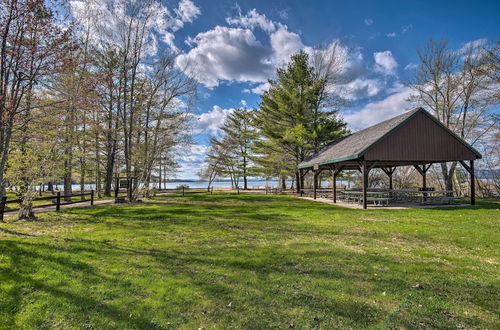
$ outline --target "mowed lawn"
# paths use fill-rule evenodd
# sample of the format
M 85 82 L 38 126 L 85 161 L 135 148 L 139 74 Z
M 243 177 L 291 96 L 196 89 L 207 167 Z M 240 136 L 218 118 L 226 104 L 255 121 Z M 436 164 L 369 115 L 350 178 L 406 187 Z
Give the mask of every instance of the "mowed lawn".
M 354 210 L 283 196 L 247 195 L 207 195 L 160 197 L 154 201 L 132 206 L 103 206 L 40 214 L 40 221 L 0 224 L 0 328 L 94 328 L 98 329 L 171 328 L 243 328 L 247 329 L 284 328 L 499 328 L 500 256 L 500 203 L 482 202 L 476 207 L 400 210 Z

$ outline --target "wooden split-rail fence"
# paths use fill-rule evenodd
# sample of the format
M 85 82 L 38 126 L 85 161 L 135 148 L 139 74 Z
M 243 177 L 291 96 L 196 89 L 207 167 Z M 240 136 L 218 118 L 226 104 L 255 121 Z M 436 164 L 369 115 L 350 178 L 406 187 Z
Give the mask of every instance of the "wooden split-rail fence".
M 90 201 L 90 205 L 94 205 L 94 190 L 89 191 L 91 192 L 84 193 L 65 195 L 61 195 L 61 192 L 57 192 L 56 195 L 51 196 L 34 198 L 33 202 L 49 200 L 51 201 L 51 203 L 41 204 L 34 204 L 31 208 L 36 209 L 51 207 L 56 207 L 56 211 L 60 211 L 61 206 L 66 205 L 79 203 L 86 202 Z M 17 199 L 9 200 L 5 195 L 0 202 L 0 221 L 2 221 L 4 217 L 4 213 L 8 212 L 19 211 L 19 208 L 12 208 L 6 209 L 6 206 L 10 204 L 19 204 L 24 201 L 21 199 Z M 76 197 L 84 197 L 79 200 L 72 201 L 68 201 L 65 199 L 73 198 Z M 90 196 L 90 199 L 86 199 L 85 196 Z

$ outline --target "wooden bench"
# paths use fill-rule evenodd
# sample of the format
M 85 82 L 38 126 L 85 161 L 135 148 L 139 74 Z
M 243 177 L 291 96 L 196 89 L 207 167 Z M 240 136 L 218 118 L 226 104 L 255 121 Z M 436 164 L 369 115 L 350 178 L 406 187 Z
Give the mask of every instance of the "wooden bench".
M 126 203 L 126 198 L 124 197 L 116 197 L 115 199 L 115 203 Z

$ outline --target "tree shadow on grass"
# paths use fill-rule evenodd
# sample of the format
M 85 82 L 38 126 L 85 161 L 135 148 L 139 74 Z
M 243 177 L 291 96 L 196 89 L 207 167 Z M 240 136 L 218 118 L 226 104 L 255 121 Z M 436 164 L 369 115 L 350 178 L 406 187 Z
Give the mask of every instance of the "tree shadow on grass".
M 300 321 L 303 327 L 330 327 L 340 320 L 348 327 L 370 327 L 386 318 L 393 308 L 415 290 L 412 286 L 422 278 L 439 271 L 445 279 L 450 266 L 445 263 L 431 264 L 419 272 L 408 272 L 416 260 L 378 255 L 363 254 L 343 248 L 313 242 L 290 245 L 271 241 L 267 243 L 231 240 L 222 245 L 215 241 L 177 244 L 173 247 L 161 245 L 153 230 L 149 234 L 150 244 L 134 245 L 121 241 L 99 241 L 92 239 L 78 238 L 60 245 L 56 242 L 39 243 L 10 241 L 0 241 L 0 251 L 10 259 L 10 265 L 0 265 L 0 282 L 12 288 L 2 294 L 8 298 L 1 305 L 11 313 L 8 323 L 14 327 L 17 313 L 24 313 L 25 300 L 42 299 L 45 295 L 37 295 L 38 290 L 51 297 L 47 304 L 71 306 L 64 317 L 68 322 L 67 327 L 79 326 L 91 319 L 101 319 L 102 323 L 92 324 L 96 327 L 105 325 L 107 319 L 118 327 L 151 328 L 160 326 L 152 321 L 154 314 L 130 317 L 129 311 L 149 309 L 146 301 L 138 300 L 126 306 L 120 307 L 71 286 L 66 288 L 60 283 L 77 281 L 80 286 L 90 288 L 96 282 L 103 283 L 104 296 L 128 295 L 141 291 L 160 301 L 174 299 L 178 291 L 167 291 L 167 297 L 157 296 L 157 290 L 173 279 L 179 290 L 190 289 L 202 303 L 184 307 L 192 317 L 203 309 L 210 308 L 210 313 L 203 317 L 222 326 L 238 325 L 249 328 L 268 327 L 295 318 L 286 312 L 298 307 L 305 312 Z M 127 276 L 119 276 L 116 272 L 93 265 L 92 260 L 105 260 L 118 259 L 119 272 Z M 455 281 L 448 294 L 454 295 L 468 284 Z M 373 296 L 388 292 L 385 305 L 374 303 Z M 373 276 L 373 265 L 382 265 L 387 271 L 377 276 Z M 177 327 L 188 322 L 185 315 L 177 315 Z M 146 278 L 156 285 L 148 287 L 140 285 Z M 160 313 L 155 316 L 165 323 L 168 316 Z M 63 278 L 59 284 L 54 284 L 51 276 Z M 278 235 L 279 228 L 267 228 Z M 48 277 L 38 276 L 41 268 Z M 424 290 L 420 294 L 432 295 L 431 291 Z M 445 318 L 443 309 L 437 318 Z M 226 306 L 231 302 L 235 302 L 232 308 Z M 159 306 L 165 308 L 172 305 Z
M 457 267 L 444 262 L 420 264 L 411 257 L 365 254 L 334 245 L 332 233 L 309 224 L 296 223 L 296 219 L 273 210 L 265 203 L 242 209 L 240 202 L 229 205 L 185 205 L 181 203 L 162 207 L 153 205 L 72 209 L 60 212 L 81 215 L 69 221 L 81 224 L 96 224 L 108 230 L 128 228 L 137 240 L 124 240 L 122 230 L 110 240 L 98 240 L 76 233 L 77 237 L 68 242 L 54 241 L 0 241 L 0 252 L 9 258 L 10 264 L 0 265 L 0 283 L 10 288 L 1 294 L 8 298 L 0 303 L 1 309 L 12 311 L 6 318 L 12 327 L 16 327 L 16 313 L 25 313 L 26 302 L 51 297 L 45 304 L 65 307 L 67 327 L 80 327 L 88 320 L 93 327 L 106 327 L 110 321 L 115 327 L 150 328 L 159 327 L 154 318 L 164 325 L 170 320 L 175 327 L 200 319 L 203 310 L 210 309 L 202 318 L 223 327 L 261 328 L 283 326 L 283 321 L 298 318 L 289 312 L 298 309 L 304 311 L 297 326 L 305 328 L 339 326 L 334 322 L 343 322 L 344 327 L 365 328 L 379 323 L 413 291 L 415 283 L 424 279 L 424 289 L 417 292 L 423 296 L 432 296 L 439 290 L 450 296 L 459 296 L 470 284 L 458 276 L 447 281 L 447 273 L 453 273 Z M 161 303 L 153 308 L 146 299 L 139 299 L 120 307 L 104 298 L 130 295 L 140 292 Z M 436 324 L 453 326 L 461 319 L 447 320 L 444 307 L 437 306 L 438 316 L 422 315 L 422 319 L 431 327 Z M 172 224 L 176 225 L 175 233 L 186 234 L 186 242 L 169 241 L 157 232 Z M 74 284 L 89 289 L 96 283 L 102 283 L 103 296 L 97 298 Z M 373 239 L 375 234 L 370 230 L 354 233 L 362 239 Z M 403 317 L 402 324 L 409 327 L 417 326 L 408 315 Z M 490 289 L 479 286 L 474 294 L 487 296 Z M 287 207 L 303 209 L 305 203 L 295 201 Z M 317 205 L 319 210 L 332 211 L 335 206 Z M 384 304 L 373 301 L 387 291 Z M 130 315 L 129 310 L 144 311 L 142 316 Z M 190 292 L 190 296 L 184 299 L 180 293 L 184 290 Z M 110 259 L 116 263 L 111 269 L 106 266 Z M 487 302 L 481 302 L 486 309 L 493 309 Z M 231 235 L 221 236 L 221 230 L 227 230 Z M 253 234 L 259 234 L 254 240 L 246 239 Z M 172 301 L 181 302 L 181 306 L 172 306 Z M 65 282 L 74 283 L 66 287 L 60 285 Z M 178 307 L 184 310 L 165 311 Z M 155 313 L 146 312 L 151 306 Z M 155 285 L 144 286 L 144 281 Z M 441 281 L 447 285 L 439 288 Z M 440 279 L 432 279 L 437 273 Z M 61 280 L 54 284 L 53 278 Z M 419 311 L 413 309 L 406 314 Z
M 86 262 L 72 260 L 71 256 L 75 259 L 81 249 L 74 251 L 71 246 L 58 247 L 50 244 L 45 244 L 9 241 L 1 241 L 0 246 L 1 254 L 9 258 L 10 265 L 0 265 L 0 281 L 5 289 L 0 291 L 2 298 L 1 309 L 10 311 L 2 316 L 3 326 L 17 327 L 16 320 L 17 313 L 22 313 L 32 299 L 46 299 L 46 295 L 51 296 L 50 300 L 41 304 L 52 309 L 59 305 L 72 315 L 64 315 L 69 320 L 78 320 L 76 324 L 67 324 L 68 327 L 83 326 L 89 319 L 91 313 L 98 317 L 108 319 L 120 327 L 147 328 L 160 328 L 149 319 L 136 315 L 132 316 L 131 312 L 125 308 L 121 309 L 111 304 L 91 297 L 91 292 L 85 291 L 79 292 L 72 286 L 67 287 L 63 283 L 72 283 L 76 281 L 89 288 L 94 284 L 100 282 L 106 282 L 111 287 L 118 287 L 122 288 L 121 294 L 127 294 L 127 289 L 132 288 L 132 283 L 97 271 L 93 266 Z M 43 319 L 34 320 L 37 324 L 31 325 L 45 327 L 49 325 L 49 320 Z M 39 273 L 41 267 L 55 277 L 42 278 Z M 93 248 L 86 248 L 85 252 L 92 252 L 97 256 L 102 256 L 101 252 Z M 33 312 L 42 314 L 46 311 L 37 311 Z M 67 256 L 57 256 L 63 253 Z M 71 306 L 68 311 L 67 303 Z

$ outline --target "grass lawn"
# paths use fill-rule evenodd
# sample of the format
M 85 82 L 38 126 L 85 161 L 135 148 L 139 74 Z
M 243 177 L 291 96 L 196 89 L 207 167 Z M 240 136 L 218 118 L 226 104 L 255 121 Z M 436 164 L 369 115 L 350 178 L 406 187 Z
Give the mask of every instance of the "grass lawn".
M 65 209 L 61 212 L 39 214 L 40 221 L 0 224 L 0 328 L 178 328 L 324 328 L 499 328 L 500 256 L 500 203 L 482 201 L 477 207 L 400 210 L 354 210 L 283 196 L 202 194 L 183 197 L 162 197 L 142 205 Z

